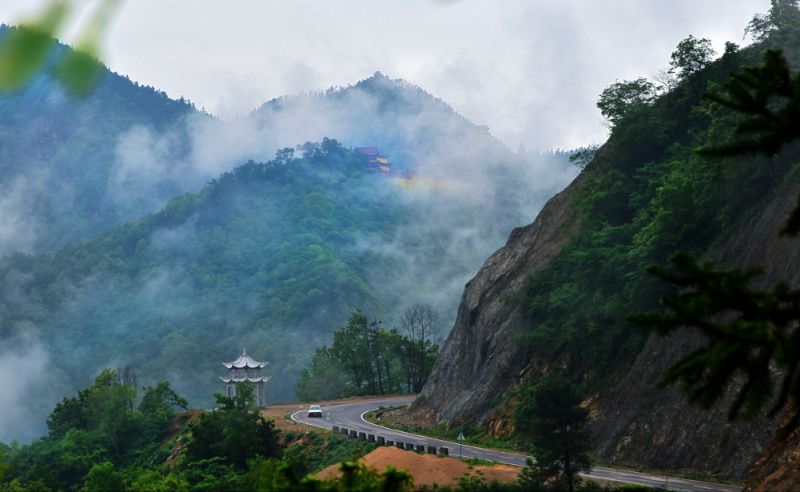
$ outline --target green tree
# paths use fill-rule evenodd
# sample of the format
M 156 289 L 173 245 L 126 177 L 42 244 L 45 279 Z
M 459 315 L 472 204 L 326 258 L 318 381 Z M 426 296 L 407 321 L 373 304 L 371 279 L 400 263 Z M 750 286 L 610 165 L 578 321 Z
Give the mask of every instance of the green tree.
M 515 426 L 519 434 L 530 442 L 535 458 L 535 462 L 530 462 L 525 473 L 526 483 L 539 486 L 553 482 L 557 488 L 568 488 L 571 492 L 579 482 L 579 471 L 590 468 L 591 464 L 589 455 L 591 444 L 586 427 L 589 410 L 581 406 L 582 398 L 575 384 L 561 376 L 550 376 L 523 392 L 515 412 Z
M 438 315 L 430 304 L 416 304 L 406 310 L 401 319 L 401 327 L 405 331 L 404 350 L 406 359 L 404 365 L 410 392 L 416 393 L 420 392 L 430 372 L 438 354 L 438 345 L 434 342 L 439 332 Z
M 600 147 L 596 145 L 580 148 L 570 155 L 569 161 L 580 169 L 584 169 L 595 157 L 599 148 Z
M 349 381 L 344 369 L 329 347 L 323 346 L 315 351 L 309 367 L 303 369 L 300 374 L 296 388 L 297 398 L 301 401 L 311 401 L 333 399 L 343 396 L 343 390 L 348 387 Z
M 10 465 L 6 463 L 4 459 L 4 455 L 5 455 L 7 450 L 7 446 L 0 442 L 0 482 L 2 482 L 7 469 Z
M 170 414 L 174 413 L 174 408 L 188 409 L 188 402 L 177 394 L 171 387 L 169 382 L 164 381 L 157 383 L 156 387 L 147 387 L 141 400 L 138 407 L 139 411 L 146 414 L 163 413 Z
M 771 7 L 767 14 L 756 14 L 746 28 L 745 33 L 750 35 L 757 41 L 764 41 L 772 35 L 776 33 L 785 33 L 788 31 L 796 31 L 800 26 L 800 2 L 797 0 L 771 0 Z
M 116 469 L 113 463 L 107 461 L 93 465 L 86 477 L 84 484 L 81 490 L 84 492 L 92 492 L 125 491 L 122 475 Z
M 655 86 L 645 78 L 641 78 L 633 80 L 626 80 L 615 82 L 601 92 L 597 105 L 603 115 L 611 124 L 615 124 L 631 111 L 651 103 L 654 99 L 656 95 Z
M 371 361 L 369 355 L 369 345 L 368 338 L 369 322 L 365 314 L 357 310 L 350 315 L 345 327 L 335 332 L 331 349 L 334 356 L 349 373 L 349 380 L 357 393 L 361 393 L 362 388 L 366 387 L 367 392 L 374 392 L 374 386 L 373 376 L 371 372 Z
M 186 402 L 171 389 L 168 383 L 162 382 L 151 388 L 147 388 L 141 402 L 136 407 L 137 389 L 129 383 L 136 381 L 131 371 L 104 370 L 89 387 L 79 391 L 77 396 L 65 398 L 55 408 L 48 418 L 49 435 L 28 445 L 12 448 L 9 453 L 11 480 L 15 480 L 27 487 L 40 483 L 48 489 L 123 490 L 119 487 L 108 488 L 109 481 L 128 481 L 126 467 L 162 461 L 165 457 L 162 445 L 174 422 L 175 406 L 185 406 Z
M 201 415 L 197 422 L 190 425 L 191 439 L 187 446 L 187 457 L 190 462 L 198 463 L 210 459 L 220 459 L 224 463 L 240 470 L 246 470 L 248 460 L 257 456 L 267 458 L 280 456 L 281 450 L 273 421 L 265 419 L 258 411 L 253 409 L 254 395 L 253 385 L 246 382 L 237 385 L 237 397 L 227 397 L 220 394 L 215 395 L 216 401 L 220 405 L 219 409 Z
M 790 398 L 800 397 L 798 367 L 800 363 L 800 330 L 795 329 L 800 316 L 800 292 L 781 282 L 767 292 L 751 288 L 751 281 L 759 274 L 758 270 L 742 271 L 738 269 L 719 271 L 712 262 L 699 264 L 687 255 L 679 254 L 671 258 L 672 268 L 650 268 L 653 274 L 677 288 L 661 297 L 661 302 L 668 311 L 640 314 L 632 317 L 633 321 L 653 329 L 659 334 L 666 335 L 684 326 L 696 327 L 708 340 L 707 345 L 691 353 L 669 369 L 661 382 L 661 386 L 679 382 L 688 393 L 691 401 L 709 409 L 725 392 L 729 384 L 742 374 L 746 380 L 737 391 L 729 413 L 731 420 L 740 416 L 752 416 L 773 396 L 776 378 L 781 380 L 777 398 L 769 413 L 774 416 Z
M 792 74 L 782 53 L 775 50 L 766 50 L 762 63 L 753 67 L 746 67 L 741 72 L 732 75 L 721 90 L 707 93 L 705 97 L 724 107 L 736 111 L 741 117 L 733 133 L 733 138 L 724 144 L 705 147 L 698 150 L 702 154 L 715 157 L 761 154 L 771 157 L 775 157 L 786 144 L 800 137 L 800 125 L 796 124 L 800 116 L 800 72 Z
M 130 477 L 126 485 L 127 492 L 189 492 L 189 484 L 179 472 L 165 473 L 159 469 L 143 469 L 135 468 L 129 470 Z
M 420 391 L 429 375 L 438 354 L 439 345 L 435 342 L 438 333 L 437 316 L 430 306 L 418 305 L 406 311 L 401 324 L 404 334 L 395 329 L 387 329 L 378 321 L 371 320 L 358 309 L 350 315 L 346 326 L 334 332 L 333 343 L 316 350 L 309 367 L 303 370 L 297 384 L 297 393 L 300 399 L 306 401 L 335 398 L 345 396 Z
M 37 17 L 12 29 L 0 42 L 0 91 L 12 91 L 19 90 L 32 80 L 35 75 L 48 68 L 47 60 L 57 44 L 56 37 L 65 30 L 65 25 L 73 6 L 71 1 L 59 0 L 49 0 Z M 96 84 L 105 69 L 99 60 L 100 42 L 105 31 L 120 4 L 120 0 L 102 0 L 89 19 L 81 29 L 74 49 L 64 53 L 52 68 L 53 75 L 70 93 L 81 96 L 86 96 Z
M 709 39 L 705 38 L 698 39 L 691 35 L 679 42 L 675 50 L 671 55 L 671 59 L 669 72 L 681 78 L 688 78 L 702 69 L 709 63 L 715 54 L 714 50 Z

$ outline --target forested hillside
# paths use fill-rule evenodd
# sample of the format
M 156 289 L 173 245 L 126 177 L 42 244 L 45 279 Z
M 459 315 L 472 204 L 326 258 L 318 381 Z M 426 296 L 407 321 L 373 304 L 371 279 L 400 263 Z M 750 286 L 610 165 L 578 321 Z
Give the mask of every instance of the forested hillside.
M 648 265 L 664 265 L 676 251 L 729 265 L 767 268 L 765 279 L 797 282 L 795 257 L 778 243 L 778 231 L 797 186 L 798 147 L 791 144 L 774 157 L 741 156 L 713 159 L 695 151 L 728 143 L 740 116 L 703 95 L 706 91 L 719 92 L 732 73 L 762 62 L 765 49 L 780 49 L 795 68 L 800 60 L 800 31 L 796 25 L 770 24 L 765 16 L 757 43 L 742 49 L 730 42 L 715 61 L 709 43 L 691 36 L 679 45 L 672 57 L 672 81 L 661 91 L 645 79 L 618 82 L 602 94 L 599 105 L 613 125 L 611 135 L 578 178 L 566 190 L 551 200 L 533 224 L 513 233 L 506 246 L 487 260 L 478 276 L 468 284 L 455 325 L 416 407 L 446 422 L 462 417 L 491 426 L 491 433 L 510 434 L 514 403 L 547 374 L 562 372 L 581 383 L 594 411 L 597 454 L 606 460 L 676 469 L 694 468 L 728 477 L 743 477 L 748 466 L 770 438 L 775 422 L 758 415 L 755 421 L 729 425 L 725 400 L 708 412 L 694 408 L 676 391 L 655 389 L 665 370 L 702 342 L 702 337 L 679 333 L 665 341 L 627 320 L 637 311 L 655 309 L 665 285 L 647 272 Z M 491 364 L 484 356 L 493 353 Z
M 5 279 L 2 306 L 3 339 L 27 334 L 36 338 L 50 354 L 49 365 L 41 375 L 45 383 L 31 388 L 36 397 L 20 403 L 35 407 L 65 386 L 89 379 L 100 366 L 131 366 L 145 378 L 168 378 L 197 405 L 207 403 L 219 384 L 217 378 L 222 362 L 248 347 L 255 356 L 272 362 L 271 398 L 290 398 L 295 374 L 310 348 L 327 340 L 332 320 L 344 319 L 355 306 L 384 313 L 381 302 L 365 281 L 375 254 L 359 248 L 353 237 L 363 235 L 386 236 L 405 218 L 396 194 L 374 182 L 374 176 L 365 173 L 362 160 L 329 140 L 320 146 L 309 145 L 298 159 L 284 155 L 266 164 L 248 163 L 210 183 L 200 192 L 173 199 L 161 212 L 116 229 L 93 240 L 66 247 L 56 253 L 34 257 L 17 254 L 3 258 L 0 276 Z
M 53 402 L 66 390 L 87 381 L 100 367 L 133 367 L 144 379 L 167 378 L 195 405 L 205 405 L 219 388 L 220 363 L 236 355 L 244 345 L 254 356 L 271 362 L 268 395 L 271 400 L 293 398 L 296 378 L 315 348 L 329 342 L 334 329 L 344 324 L 350 311 L 359 307 L 390 324 L 403 307 L 423 301 L 431 283 L 463 282 L 470 266 L 461 258 L 442 262 L 465 237 L 446 223 L 433 222 L 429 210 L 457 207 L 471 219 L 475 240 L 458 248 L 481 248 L 474 241 L 486 241 L 501 224 L 491 220 L 475 220 L 478 209 L 501 214 L 507 198 L 493 195 L 484 200 L 466 199 L 453 192 L 411 193 L 375 171 L 368 171 L 365 157 L 328 140 L 281 151 L 268 163 L 249 162 L 211 182 L 199 192 L 173 198 L 161 212 L 119 227 L 92 240 L 68 246 L 55 253 L 36 256 L 13 254 L 0 260 L 0 278 L 4 279 L 0 308 L 0 336 L 24 355 L 24 367 L 20 379 L 18 404 L 38 415 L 43 402 Z M 22 384 L 36 379 L 37 385 Z

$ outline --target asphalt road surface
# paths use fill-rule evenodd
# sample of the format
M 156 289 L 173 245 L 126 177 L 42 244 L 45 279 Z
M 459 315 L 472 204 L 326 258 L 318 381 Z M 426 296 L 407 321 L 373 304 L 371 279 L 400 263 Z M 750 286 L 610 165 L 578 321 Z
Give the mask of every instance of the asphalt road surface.
M 447 447 L 452 457 L 477 458 L 517 466 L 525 466 L 526 455 L 486 449 L 423 436 L 388 428 L 368 422 L 363 417 L 365 413 L 382 407 L 406 405 L 413 401 L 414 396 L 405 396 L 354 402 L 345 402 L 337 404 L 323 405 L 323 418 L 308 418 L 306 407 L 292 414 L 291 419 L 297 422 L 330 430 L 334 426 L 377 436 L 382 436 L 387 440 L 426 446 Z M 742 488 L 738 486 L 728 485 L 655 475 L 632 471 L 602 467 L 594 467 L 590 472 L 582 474 L 587 477 L 626 483 L 643 485 L 677 491 L 700 492 L 716 491 L 727 492 L 738 492 Z

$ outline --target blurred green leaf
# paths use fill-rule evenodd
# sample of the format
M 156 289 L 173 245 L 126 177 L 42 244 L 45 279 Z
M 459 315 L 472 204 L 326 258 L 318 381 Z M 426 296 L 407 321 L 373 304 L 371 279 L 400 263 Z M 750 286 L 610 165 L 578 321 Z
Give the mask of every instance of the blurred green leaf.
M 62 24 L 69 10 L 69 4 L 62 0 L 53 0 L 39 17 L 32 22 L 23 24 L 17 28 L 9 30 L 4 39 L 0 40 L 0 91 L 11 91 L 19 89 L 43 68 L 49 53 L 55 42 L 55 34 Z
M 85 51 L 71 50 L 66 53 L 59 61 L 55 68 L 54 74 L 56 78 L 62 85 L 66 89 L 73 95 L 81 97 L 86 96 L 96 84 L 103 72 L 104 68 L 103 64 L 93 55 Z
M 54 73 L 57 80 L 72 94 L 81 97 L 86 96 L 96 84 L 103 73 L 104 67 L 100 60 L 100 49 L 102 36 L 110 22 L 116 9 L 121 4 L 121 0 L 103 0 L 98 7 L 92 17 L 82 31 L 72 50 L 68 52 L 59 60 Z
M 41 14 L 35 19 L 29 22 L 22 22 L 18 27 L 10 29 L 4 38 L 0 40 L 0 91 L 12 91 L 20 89 L 36 75 L 44 69 L 51 51 L 57 43 L 57 37 L 71 8 L 69 0 L 50 0 Z M 67 51 L 57 62 L 53 70 L 53 76 L 71 94 L 81 97 L 86 96 L 96 84 L 104 71 L 100 58 L 101 39 L 122 0 L 100 0 L 91 18 L 82 29 L 71 50 Z

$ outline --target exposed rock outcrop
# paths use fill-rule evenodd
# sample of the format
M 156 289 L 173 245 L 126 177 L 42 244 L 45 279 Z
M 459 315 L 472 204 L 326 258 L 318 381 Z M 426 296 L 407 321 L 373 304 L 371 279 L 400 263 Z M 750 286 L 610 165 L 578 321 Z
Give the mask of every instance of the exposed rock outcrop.
M 422 414 L 433 410 L 437 420 L 457 421 L 462 418 L 468 421 L 485 421 L 502 399 L 506 390 L 518 382 L 529 365 L 518 348 L 517 337 L 526 324 L 520 306 L 510 299 L 520 291 L 528 275 L 544 267 L 568 239 L 577 224 L 570 206 L 575 190 L 580 184 L 580 177 L 547 203 L 533 223 L 525 227 L 514 229 L 505 246 L 489 257 L 475 277 L 467 284 L 459 306 L 455 325 L 444 345 L 428 381 L 412 410 Z
M 520 305 L 507 301 L 518 292 L 529 275 L 546 266 L 565 243 L 577 226 L 577 219 L 570 206 L 581 181 L 579 177 L 575 182 L 549 202 L 533 224 L 514 231 L 505 246 L 490 257 L 473 280 L 467 284 L 453 329 L 414 410 L 441 421 L 456 421 L 461 418 L 486 423 L 511 389 L 528 374 L 536 374 L 548 361 L 527 360 L 516 339 L 526 325 Z M 597 454 L 604 461 L 669 470 L 701 470 L 722 478 L 744 478 L 747 469 L 768 445 L 777 423 L 764 417 L 747 422 L 728 423 L 725 400 L 708 412 L 692 407 L 676 389 L 659 390 L 655 387 L 667 368 L 703 342 L 697 333 L 688 330 L 666 339 L 654 336 L 648 341 L 628 371 L 593 399 L 593 431 L 598 445 Z M 780 188 L 751 209 L 752 213 L 722 241 L 712 248 L 712 256 L 721 264 L 764 268 L 765 274 L 759 280 L 765 287 L 781 279 L 800 286 L 800 238 L 781 238 L 779 233 L 800 191 L 800 178 Z
M 749 472 L 744 487 L 745 492 L 753 491 L 764 492 L 787 492 L 796 491 L 800 482 L 800 427 L 795 427 L 793 430 L 787 427 L 789 417 L 797 408 L 792 408 L 787 414 L 781 428 L 767 449 L 759 458 Z

